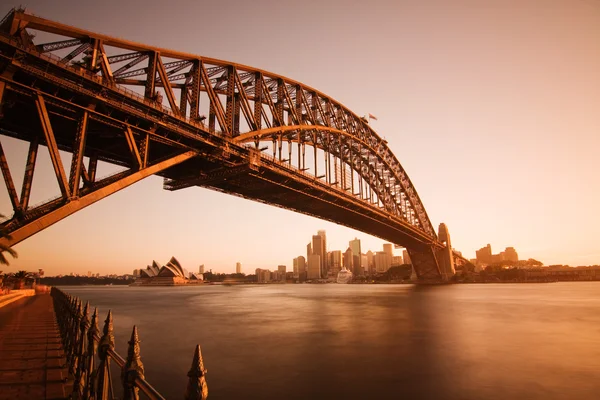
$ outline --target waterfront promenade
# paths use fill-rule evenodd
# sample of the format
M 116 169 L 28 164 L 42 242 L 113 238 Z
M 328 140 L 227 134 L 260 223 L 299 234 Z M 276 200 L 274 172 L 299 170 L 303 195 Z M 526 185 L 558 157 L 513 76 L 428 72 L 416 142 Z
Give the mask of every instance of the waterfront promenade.
M 23 298 L 0 309 L 0 400 L 17 399 L 35 400 L 40 399 L 64 399 L 70 391 L 61 340 L 55 317 L 52 299 L 49 294 L 40 294 L 35 296 Z

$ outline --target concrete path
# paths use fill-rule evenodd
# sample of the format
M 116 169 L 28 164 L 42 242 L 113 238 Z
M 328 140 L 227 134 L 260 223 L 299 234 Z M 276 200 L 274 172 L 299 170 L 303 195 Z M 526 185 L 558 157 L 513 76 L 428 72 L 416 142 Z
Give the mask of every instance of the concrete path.
M 65 399 L 70 392 L 70 383 L 66 383 L 68 375 L 65 366 L 65 360 L 59 333 L 55 318 L 52 300 L 49 293 L 21 299 L 0 309 L 0 400 L 25 399 L 29 400 L 46 399 Z

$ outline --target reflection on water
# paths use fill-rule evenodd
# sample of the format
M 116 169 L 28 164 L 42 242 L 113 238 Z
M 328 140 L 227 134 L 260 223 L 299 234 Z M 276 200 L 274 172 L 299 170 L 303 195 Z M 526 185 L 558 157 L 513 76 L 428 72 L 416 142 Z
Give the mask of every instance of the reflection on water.
M 599 399 L 600 385 L 600 283 L 577 283 L 460 285 L 425 287 L 402 285 L 318 285 L 208 286 L 188 288 L 72 287 L 62 288 L 99 308 L 102 321 L 109 308 L 113 310 L 118 352 L 126 355 L 126 342 L 134 324 L 138 326 L 142 342 L 141 353 L 148 380 L 168 398 L 182 398 L 195 344 L 201 344 L 206 365 L 210 399 L 315 399 L 319 398 L 372 399 Z

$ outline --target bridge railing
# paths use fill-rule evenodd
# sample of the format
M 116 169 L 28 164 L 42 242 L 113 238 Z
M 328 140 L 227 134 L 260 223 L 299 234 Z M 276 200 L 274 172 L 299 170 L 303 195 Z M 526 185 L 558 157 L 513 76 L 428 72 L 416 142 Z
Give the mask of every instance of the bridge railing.
M 87 302 L 84 306 L 80 299 L 53 287 L 51 291 L 57 320 L 63 344 L 68 369 L 73 381 L 73 391 L 70 398 L 81 399 L 111 400 L 115 398 L 111 366 L 113 362 L 121 371 L 120 380 L 124 400 L 139 399 L 140 390 L 149 400 L 166 400 L 144 377 L 144 367 L 140 357 L 140 344 L 137 327 L 134 325 L 128 348 L 127 357 L 124 358 L 115 351 L 112 312 L 109 311 L 101 334 L 98 325 L 98 310 L 94 309 L 93 316 L 89 317 L 90 306 Z M 208 396 L 208 389 L 205 377 L 206 372 L 203 362 L 199 345 L 197 345 L 190 370 L 187 374 L 189 378 L 184 399 L 189 400 L 205 400 Z

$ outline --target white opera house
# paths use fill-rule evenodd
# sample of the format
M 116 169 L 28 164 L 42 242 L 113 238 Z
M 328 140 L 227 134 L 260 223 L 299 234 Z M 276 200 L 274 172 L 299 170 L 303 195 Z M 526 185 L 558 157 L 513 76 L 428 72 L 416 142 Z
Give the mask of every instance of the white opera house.
M 189 273 L 186 269 L 184 269 L 176 258 L 172 257 L 166 265 L 159 267 L 158 263 L 155 261 L 145 269 L 140 269 L 138 279 L 132 284 L 136 286 L 145 285 L 165 286 L 195 284 L 203 283 L 203 278 L 202 274 Z

